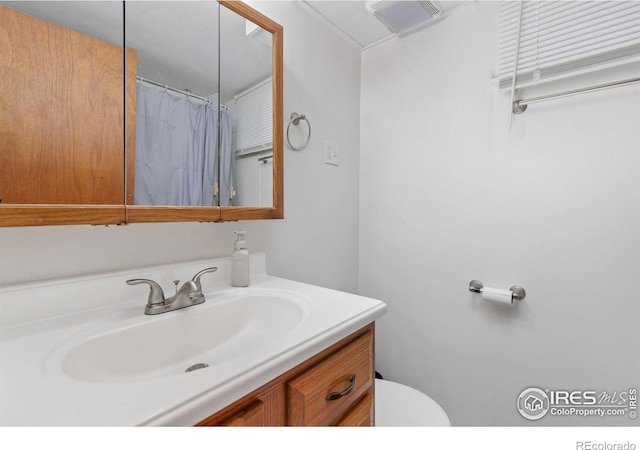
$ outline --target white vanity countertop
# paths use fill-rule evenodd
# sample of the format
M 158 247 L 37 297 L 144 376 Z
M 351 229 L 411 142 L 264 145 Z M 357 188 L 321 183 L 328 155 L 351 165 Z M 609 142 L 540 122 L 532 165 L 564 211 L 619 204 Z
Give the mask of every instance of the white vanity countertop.
M 193 425 L 273 379 L 322 350 L 382 316 L 387 306 L 381 301 L 266 275 L 265 254 L 256 254 L 251 257 L 251 285 L 247 288 L 232 288 L 229 284 L 229 258 L 108 273 L 92 277 L 83 277 L 0 288 L 0 426 L 82 426 Z M 227 295 L 256 294 L 284 294 L 299 299 L 304 311 L 304 319 L 300 325 L 276 339 L 259 352 L 251 352 L 194 372 L 105 381 L 82 381 L 68 375 L 61 367 L 66 351 L 89 337 L 125 326 L 134 326 L 178 314 L 184 327 L 200 308 L 215 306 L 217 300 Z M 144 316 L 148 287 L 126 286 L 125 280 L 131 278 L 148 278 L 159 282 L 167 292 L 174 278 L 188 279 L 201 269 L 218 265 L 218 273 L 203 275 L 202 282 L 206 303 L 156 316 Z M 160 352 L 171 346 L 160 337 L 157 342 L 143 344 Z

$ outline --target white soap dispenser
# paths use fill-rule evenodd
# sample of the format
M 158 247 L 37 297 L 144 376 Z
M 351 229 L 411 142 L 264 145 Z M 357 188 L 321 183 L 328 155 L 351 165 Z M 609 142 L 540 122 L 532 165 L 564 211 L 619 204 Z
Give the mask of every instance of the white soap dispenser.
M 234 244 L 234 250 L 232 254 L 232 264 L 231 271 L 232 285 L 236 287 L 245 287 L 249 285 L 249 252 L 247 248 L 247 243 L 245 239 L 246 231 L 235 231 L 236 236 L 236 240 Z

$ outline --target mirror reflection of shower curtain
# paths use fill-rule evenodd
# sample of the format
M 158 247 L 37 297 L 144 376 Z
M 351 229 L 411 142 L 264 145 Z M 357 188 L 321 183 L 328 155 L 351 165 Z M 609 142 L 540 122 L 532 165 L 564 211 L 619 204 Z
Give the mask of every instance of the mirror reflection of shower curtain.
M 220 206 L 229 206 L 233 205 L 234 192 L 232 166 L 233 162 L 232 135 L 232 118 L 230 112 L 225 109 L 221 110 L 220 129 L 220 172 Z
M 205 138 L 205 148 L 203 166 L 202 201 L 202 206 L 217 206 L 217 198 L 214 187 L 217 181 L 217 157 L 216 153 L 217 143 L 217 118 L 215 113 L 215 109 L 208 106 L 208 110 L 210 119 L 207 123 L 207 128 Z
M 137 83 L 136 136 L 136 162 L 134 203 L 140 205 L 203 206 L 217 206 L 217 200 L 214 196 L 213 186 L 217 179 L 216 155 L 217 143 L 217 114 L 214 107 L 182 95 L 175 95 L 161 88 Z

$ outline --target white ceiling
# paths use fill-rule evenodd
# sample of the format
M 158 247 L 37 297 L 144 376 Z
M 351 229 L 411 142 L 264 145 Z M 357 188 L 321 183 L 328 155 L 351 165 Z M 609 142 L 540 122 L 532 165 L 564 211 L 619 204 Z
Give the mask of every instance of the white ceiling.
M 178 1 L 129 1 L 126 7 L 126 45 L 137 49 L 138 75 L 181 89 L 188 89 L 195 94 L 208 96 L 218 91 L 218 37 L 217 33 L 218 15 L 217 3 L 213 1 L 198 2 Z M 233 95 L 266 78 L 271 71 L 271 37 L 254 33 L 246 37 L 245 20 L 223 7 L 220 12 L 220 57 L 221 62 L 220 75 L 221 95 L 223 102 Z M 12 1 L 0 0 L 0 3 L 117 45 L 123 45 L 123 16 L 122 3 L 114 1 Z M 366 0 L 296 0 L 351 45 L 360 50 L 395 36 L 382 22 L 365 9 Z M 427 21 L 426 26 L 446 17 L 453 8 L 466 2 L 460 1 L 431 1 L 444 11 L 440 17 Z M 398 0 L 387 0 L 391 3 L 404 3 Z
M 298 0 L 353 46 L 361 50 L 396 36 L 378 19 L 365 9 L 366 0 Z M 468 2 L 462 0 L 452 1 L 431 1 L 443 11 L 440 17 L 425 23 L 423 27 L 427 26 L 445 18 L 454 8 Z M 417 27 L 409 32 L 416 31 L 422 27 Z
M 365 9 L 365 1 L 339 1 L 313 0 L 303 0 L 303 2 L 310 10 L 314 12 L 332 28 L 357 47 L 364 48 L 374 43 L 390 37 L 391 34 L 384 24 L 377 19 Z

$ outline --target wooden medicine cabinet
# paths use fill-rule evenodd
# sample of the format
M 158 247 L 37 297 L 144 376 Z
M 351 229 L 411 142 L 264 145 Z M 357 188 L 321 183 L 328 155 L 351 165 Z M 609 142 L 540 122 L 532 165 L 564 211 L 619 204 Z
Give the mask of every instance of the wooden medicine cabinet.
M 271 219 L 283 218 L 282 27 L 239 1 L 172 2 L 160 1 L 92 2 L 0 2 L 0 226 L 9 226 Z M 177 113 L 171 109 L 159 113 L 154 99 L 186 110 L 186 130 L 175 135 L 153 123 Z M 201 129 L 196 127 L 206 114 L 208 125 Z M 256 125 L 251 122 L 254 115 L 262 120 Z

